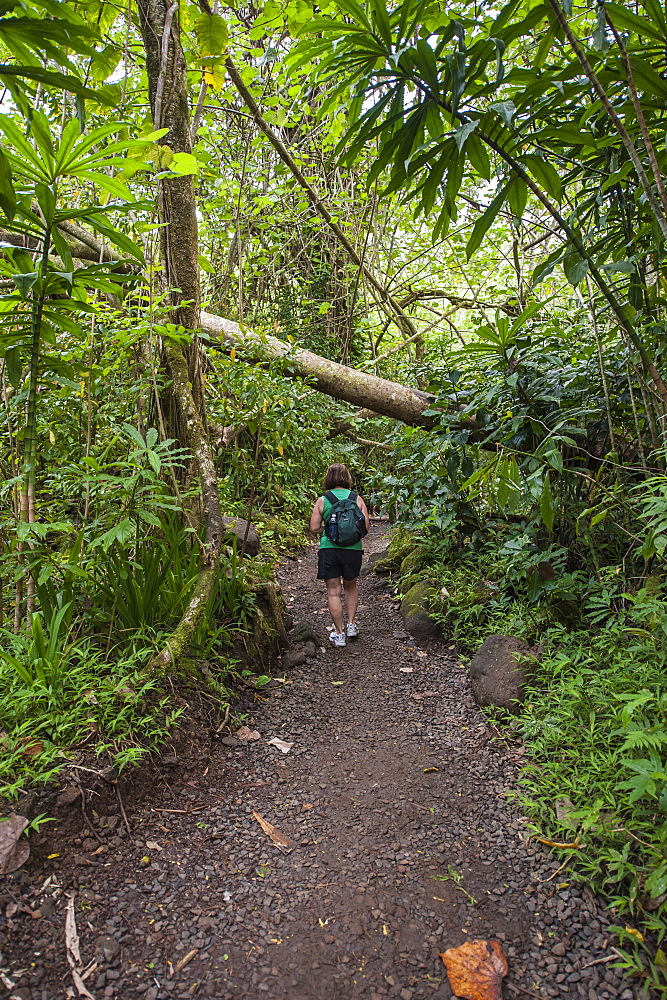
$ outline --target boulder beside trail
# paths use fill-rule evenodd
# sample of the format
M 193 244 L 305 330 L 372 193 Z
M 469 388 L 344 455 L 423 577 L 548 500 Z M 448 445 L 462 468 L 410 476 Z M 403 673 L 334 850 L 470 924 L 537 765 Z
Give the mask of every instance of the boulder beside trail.
M 294 642 L 306 643 L 310 642 L 317 646 L 321 645 L 320 639 L 312 625 L 306 621 L 301 621 L 295 625 L 291 632 L 290 639 Z
M 283 654 L 281 661 L 282 668 L 285 670 L 292 669 L 298 666 L 305 664 L 307 658 L 306 654 L 303 650 L 293 649 Z
M 400 606 L 400 613 L 406 630 L 417 639 L 424 639 L 440 634 L 440 628 L 430 616 L 429 611 L 434 594 L 439 591 L 440 585 L 436 580 L 419 580 L 405 593 Z
M 388 545 L 383 548 L 370 554 L 364 562 L 367 569 L 366 575 L 372 571 L 379 575 L 389 575 L 393 568 L 392 560 L 387 556 L 388 549 Z
M 519 638 L 500 634 L 490 636 L 486 639 L 473 658 L 470 664 L 470 672 L 474 697 L 480 706 L 495 706 L 516 713 L 524 698 L 524 688 L 530 668 L 529 664 L 519 661 L 517 657 L 523 658 L 534 654 L 532 647 Z
M 238 551 L 240 552 L 246 532 L 248 521 L 242 518 L 225 517 L 222 519 L 225 528 L 229 534 L 236 535 Z M 260 541 L 258 533 L 254 525 L 250 522 L 246 541 L 245 554 L 249 556 L 257 556 L 260 550 Z

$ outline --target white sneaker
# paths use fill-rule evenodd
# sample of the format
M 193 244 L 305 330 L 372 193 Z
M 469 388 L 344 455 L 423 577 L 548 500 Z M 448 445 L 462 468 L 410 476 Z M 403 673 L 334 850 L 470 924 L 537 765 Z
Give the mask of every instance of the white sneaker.
M 346 647 L 346 636 L 344 632 L 340 633 L 334 630 L 329 634 L 329 639 L 332 644 L 337 647 Z
M 346 625 L 346 637 L 349 639 L 356 639 L 359 634 L 359 629 L 356 623 L 352 622 L 348 622 Z

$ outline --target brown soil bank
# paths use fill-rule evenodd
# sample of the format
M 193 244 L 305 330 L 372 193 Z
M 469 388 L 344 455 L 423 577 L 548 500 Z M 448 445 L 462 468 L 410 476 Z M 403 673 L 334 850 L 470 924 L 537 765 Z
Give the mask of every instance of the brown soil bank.
M 606 960 L 613 957 L 606 928 L 611 918 L 590 894 L 557 871 L 558 862 L 528 837 L 526 824 L 510 799 L 520 762 L 514 749 L 495 737 L 471 699 L 466 673 L 446 646 L 425 652 L 403 631 L 394 600 L 373 576 L 363 581 L 359 641 L 341 650 L 327 648 L 288 674 L 288 684 L 247 706 L 260 740 L 234 746 L 223 744 L 209 724 L 191 725 L 159 764 L 120 781 L 131 839 L 110 791 L 90 798 L 87 810 L 101 843 L 85 828 L 79 802 L 63 807 L 26 868 L 1 882 L 0 960 L 7 996 L 27 1000 L 61 1000 L 72 987 L 63 937 L 67 893 L 74 893 L 83 967 L 91 966 L 85 984 L 94 998 L 159 1000 L 204 997 L 224 999 L 316 1000 L 449 998 L 451 993 L 438 953 L 474 937 L 500 938 L 510 961 L 504 996 L 582 997 L 586 1000 L 632 999 L 633 992 Z M 289 562 L 280 576 L 297 621 L 310 621 L 325 645 L 328 623 L 312 550 L 300 561 Z M 252 814 L 256 812 L 294 842 L 289 852 L 278 849 Z M 287 754 L 267 742 L 273 736 L 293 745 Z M 381 529 L 374 528 L 367 550 L 378 544 Z

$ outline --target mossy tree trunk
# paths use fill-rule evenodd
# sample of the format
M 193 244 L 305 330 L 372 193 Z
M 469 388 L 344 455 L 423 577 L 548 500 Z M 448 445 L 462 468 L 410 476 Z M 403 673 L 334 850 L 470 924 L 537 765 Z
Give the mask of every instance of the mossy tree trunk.
M 172 305 L 172 322 L 185 328 L 196 336 L 186 349 L 174 340 L 164 340 L 163 354 L 172 386 L 171 391 L 178 419 L 179 439 L 191 452 L 200 482 L 205 534 L 198 580 L 184 615 L 164 648 L 150 663 L 153 669 L 174 664 L 185 651 L 208 605 L 216 584 L 224 529 L 220 508 L 216 473 L 207 433 L 201 354 L 196 334 L 200 324 L 200 289 L 196 206 L 193 174 L 160 180 L 159 187 L 162 263 Z M 179 3 L 162 0 L 137 0 L 145 50 L 150 102 L 155 127 L 169 130 L 160 142 L 176 153 L 192 153 L 186 65 L 180 40 Z
M 180 40 L 179 3 L 166 0 L 138 0 L 141 31 L 145 49 L 149 96 L 155 129 L 168 128 L 167 134 L 158 141 L 176 153 L 192 154 L 186 63 Z M 200 276 L 198 254 L 198 236 L 194 176 L 190 174 L 160 180 L 158 194 L 162 258 L 165 279 L 173 308 L 171 321 L 196 334 L 199 327 L 200 295 Z M 196 335 L 186 351 L 189 374 L 197 406 L 204 418 L 204 399 L 200 349 Z

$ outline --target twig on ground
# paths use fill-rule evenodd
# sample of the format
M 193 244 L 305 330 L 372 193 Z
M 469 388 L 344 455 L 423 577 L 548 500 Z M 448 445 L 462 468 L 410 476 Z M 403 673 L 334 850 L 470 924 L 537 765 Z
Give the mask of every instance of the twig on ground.
M 94 998 L 87 989 L 84 984 L 82 977 L 83 970 L 80 952 L 80 946 L 75 913 L 75 900 L 74 895 L 69 895 L 66 909 L 65 928 L 66 955 L 74 985 L 79 996 L 94 1000 Z
M 125 811 L 120 789 L 118 784 L 115 784 L 115 790 L 120 812 L 130 840 L 132 840 L 132 831 Z
M 80 806 L 82 817 L 88 829 L 99 844 L 104 844 L 105 840 L 100 836 L 93 826 L 86 812 L 86 800 L 85 789 L 75 776 L 72 777 L 79 790 L 80 794 Z
M 554 878 L 569 864 L 572 859 L 573 858 L 569 857 L 547 878 L 543 879 L 538 878 L 536 881 L 543 884 L 549 882 Z
M 152 811 L 162 812 L 167 813 L 188 814 L 203 810 L 208 807 L 205 805 L 200 805 L 202 806 L 197 806 L 190 809 L 170 809 L 166 808 L 152 807 Z
M 618 957 L 615 953 L 589 962 L 581 967 L 582 970 L 596 965 L 610 962 Z
M 528 990 L 516 984 L 506 981 L 505 980 L 505 984 L 511 989 L 522 993 L 529 996 L 537 998 L 537 1000 L 543 1000 L 543 997 L 538 994 Z
M 173 970 L 175 975 L 177 974 L 188 965 L 191 960 L 195 958 L 198 953 L 198 949 L 192 949 L 175 965 Z
M 227 724 L 229 719 L 231 708 L 230 704 L 228 703 L 225 710 L 225 714 L 223 720 L 220 725 L 216 730 L 216 734 L 220 733 L 225 727 Z

